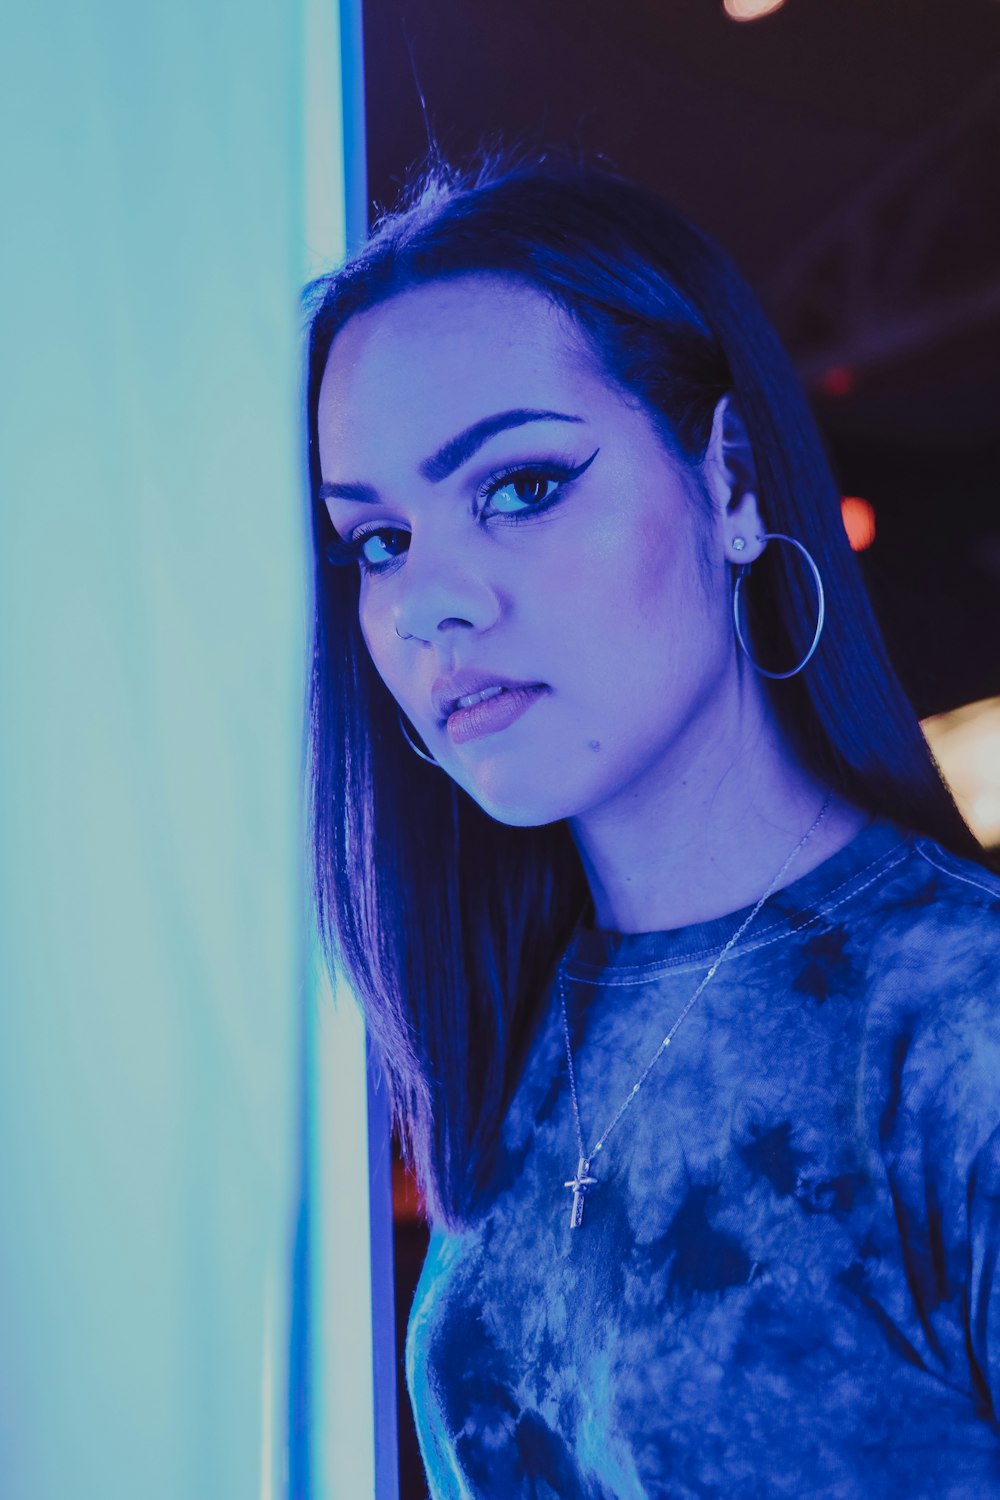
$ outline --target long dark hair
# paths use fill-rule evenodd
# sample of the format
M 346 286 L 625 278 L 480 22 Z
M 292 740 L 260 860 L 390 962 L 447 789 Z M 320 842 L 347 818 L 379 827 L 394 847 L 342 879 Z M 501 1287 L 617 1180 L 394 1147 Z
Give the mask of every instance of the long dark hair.
M 612 170 L 566 151 L 528 155 L 511 149 L 482 153 L 471 168 L 448 166 L 434 149 L 355 255 L 304 290 L 308 319 L 307 432 L 310 493 L 319 492 L 317 400 L 331 342 L 349 317 L 411 287 L 467 272 L 497 272 L 532 285 L 575 317 L 610 381 L 641 399 L 671 452 L 693 467 L 703 459 L 716 403 L 727 390 L 744 420 L 757 469 L 759 507 L 767 529 L 799 537 L 821 566 L 828 613 L 820 646 L 806 670 L 790 680 L 764 680 L 779 723 L 810 770 L 854 803 L 895 820 L 969 859 L 984 856 L 947 790 L 887 654 L 844 530 L 832 469 L 796 375 L 755 297 L 727 256 L 663 200 Z M 310 809 L 318 928 L 330 966 L 341 971 L 358 996 L 387 1080 L 400 1145 L 425 1195 L 429 1217 L 454 1229 L 469 1221 L 486 1190 L 501 1122 L 539 1018 L 540 1002 L 577 918 L 588 909 L 589 887 L 565 820 L 538 827 L 509 827 L 490 818 L 446 773 L 421 761 L 402 739 L 395 701 L 373 667 L 358 624 L 359 571 L 329 566 L 329 514 L 312 498 L 316 606 L 310 698 Z M 748 622 L 759 659 L 799 661 L 811 641 L 816 603 L 791 547 L 770 546 L 759 561 Z

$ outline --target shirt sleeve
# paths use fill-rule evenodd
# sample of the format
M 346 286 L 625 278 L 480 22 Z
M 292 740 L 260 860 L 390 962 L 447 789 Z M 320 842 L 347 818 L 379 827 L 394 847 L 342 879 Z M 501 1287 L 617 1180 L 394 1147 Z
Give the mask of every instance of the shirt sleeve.
M 1000 1280 L 997 1275 L 1000 1252 L 1000 1128 L 998 1124 L 974 1156 L 968 1178 L 968 1238 L 970 1273 L 968 1317 L 971 1373 L 980 1415 L 995 1421 L 1000 1410 Z M 1000 1092 L 1000 1078 L 998 1074 L 994 1087 Z
M 981 952 L 972 965 L 955 964 L 956 948 L 944 943 L 923 978 L 937 989 L 934 1005 L 919 1014 L 909 1033 L 898 1038 L 894 1091 L 883 1112 L 880 1133 L 909 1293 L 897 1322 L 912 1358 L 949 1386 L 968 1396 L 977 1415 L 1000 1432 L 1000 1127 L 1000 925 L 992 921 L 985 955 Z

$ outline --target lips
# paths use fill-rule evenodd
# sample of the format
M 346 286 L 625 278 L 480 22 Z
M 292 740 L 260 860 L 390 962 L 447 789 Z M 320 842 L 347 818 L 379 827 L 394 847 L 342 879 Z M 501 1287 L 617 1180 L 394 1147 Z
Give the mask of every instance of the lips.
M 481 702 L 490 701 L 496 697 L 509 694 L 512 690 L 501 685 L 497 684 L 473 694 L 465 695 L 456 702 L 453 712 L 461 709 L 470 708 Z
M 458 709 L 449 716 L 446 725 L 446 732 L 452 744 L 456 745 L 496 734 L 516 722 L 538 699 L 547 695 L 548 689 L 542 684 L 494 692 L 466 707 Z
M 455 708 L 458 699 L 496 686 L 512 689 L 545 685 L 529 680 L 511 679 L 497 672 L 469 667 L 437 679 L 433 685 L 432 698 L 434 708 L 440 722 L 444 724 Z

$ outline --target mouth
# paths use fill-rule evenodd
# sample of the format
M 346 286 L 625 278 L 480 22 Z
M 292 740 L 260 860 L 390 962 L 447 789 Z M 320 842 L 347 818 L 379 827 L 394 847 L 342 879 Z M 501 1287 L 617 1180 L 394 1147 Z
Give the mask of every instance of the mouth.
M 505 695 L 536 691 L 544 688 L 545 684 L 522 682 L 515 683 L 497 683 L 483 689 L 451 699 L 446 706 L 444 718 L 439 721 L 442 727 L 447 724 L 448 720 L 458 712 L 466 711 Z
M 446 732 L 454 745 L 493 734 L 516 722 L 539 698 L 546 696 L 549 690 L 545 684 L 518 684 L 499 686 L 470 696 L 475 700 L 470 704 L 455 707 L 446 720 Z

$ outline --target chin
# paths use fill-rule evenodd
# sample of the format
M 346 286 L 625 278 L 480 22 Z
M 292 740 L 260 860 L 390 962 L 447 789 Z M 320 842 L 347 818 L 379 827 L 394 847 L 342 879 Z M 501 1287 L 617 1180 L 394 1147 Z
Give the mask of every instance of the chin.
M 510 827 L 542 827 L 561 820 L 566 815 L 561 813 L 545 814 L 534 809 L 524 808 L 511 809 L 507 808 L 494 808 L 480 803 L 483 812 L 494 821 Z
M 541 827 L 572 816 L 579 810 L 578 799 L 567 798 L 565 786 L 559 787 L 550 767 L 547 771 L 548 786 L 525 787 L 522 778 L 519 784 L 513 781 L 506 787 L 499 784 L 506 778 L 485 774 L 480 778 L 471 778 L 460 783 L 467 794 L 490 819 L 511 827 Z

